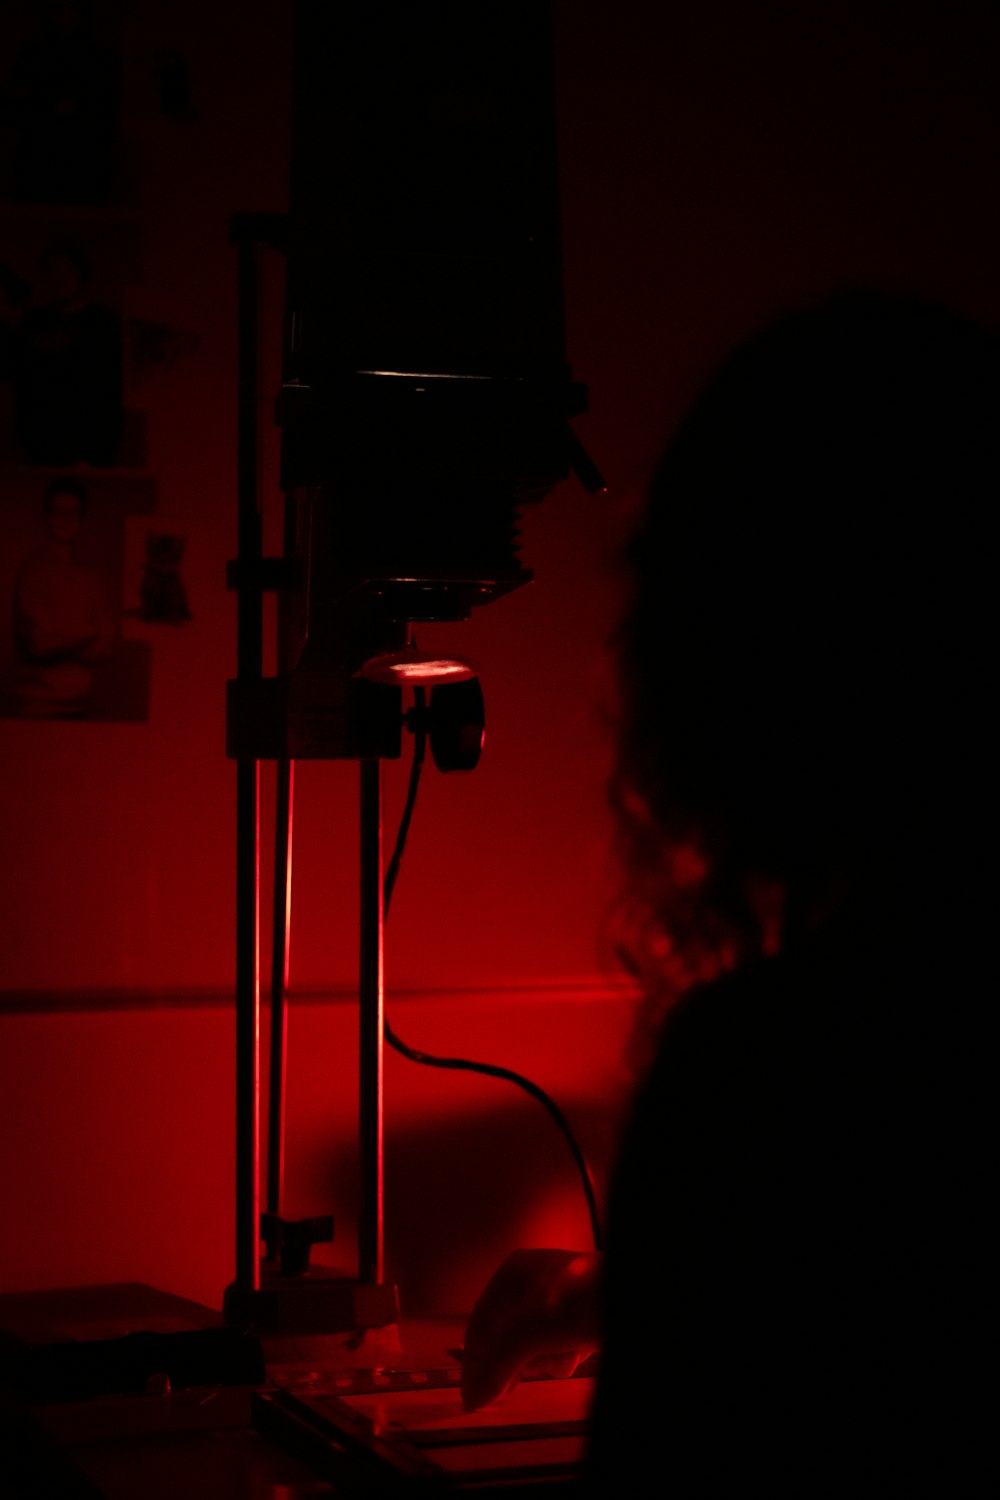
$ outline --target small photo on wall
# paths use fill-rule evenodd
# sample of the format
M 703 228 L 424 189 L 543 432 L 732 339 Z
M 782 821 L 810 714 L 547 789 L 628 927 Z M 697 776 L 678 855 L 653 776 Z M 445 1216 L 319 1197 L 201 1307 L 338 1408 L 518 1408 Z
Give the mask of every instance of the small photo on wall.
M 185 572 L 188 542 L 185 525 L 169 517 L 141 515 L 128 518 L 126 531 L 124 613 L 127 635 L 145 634 L 143 627 L 179 626 L 189 624 L 194 616 Z
M 126 520 L 129 515 L 153 512 L 156 496 L 154 482 L 88 474 L 84 471 L 39 474 L 27 469 L 0 469 L 0 609 L 5 628 L 0 629 L 0 716 L 34 720 L 144 721 L 148 718 L 151 652 L 149 641 L 125 639 L 122 627 Z

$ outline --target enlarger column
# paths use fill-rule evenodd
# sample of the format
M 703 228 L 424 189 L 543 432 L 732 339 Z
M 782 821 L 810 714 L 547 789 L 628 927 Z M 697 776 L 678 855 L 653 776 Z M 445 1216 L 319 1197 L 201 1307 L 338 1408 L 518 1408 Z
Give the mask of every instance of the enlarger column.
M 260 1285 L 259 1138 L 260 1052 L 259 929 L 259 760 L 242 750 L 237 763 L 236 995 L 236 1205 L 235 1284 L 240 1294 L 256 1292 Z M 241 686 L 261 680 L 263 659 L 263 612 L 260 585 L 262 530 L 259 503 L 258 423 L 259 363 L 258 329 L 259 309 L 258 245 L 248 226 L 234 221 L 233 235 L 238 245 L 239 348 L 238 353 L 238 517 L 237 678 Z
M 358 1270 L 360 1283 L 373 1286 L 383 1280 L 383 1146 L 384 902 L 382 844 L 382 769 L 380 760 L 366 759 L 360 763 L 360 884 L 361 913 L 360 954 L 360 1082 L 359 1097 L 360 1193 L 358 1235 Z

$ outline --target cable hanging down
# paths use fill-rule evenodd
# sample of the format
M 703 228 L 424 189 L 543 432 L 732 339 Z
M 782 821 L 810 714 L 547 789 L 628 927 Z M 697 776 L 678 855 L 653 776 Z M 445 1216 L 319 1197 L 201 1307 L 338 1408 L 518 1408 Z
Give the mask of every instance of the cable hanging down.
M 595 1185 L 591 1169 L 566 1117 L 556 1102 L 534 1082 L 513 1070 L 497 1065 L 459 1058 L 441 1057 L 411 1048 L 396 1035 L 386 1018 L 384 1022 L 384 1038 L 399 1054 L 416 1063 L 439 1068 L 475 1072 L 512 1083 L 527 1093 L 544 1107 L 563 1135 L 577 1167 L 586 1201 L 595 1249 L 601 1250 L 603 1241 Z M 414 745 L 407 794 L 393 850 L 384 879 L 384 916 L 387 921 L 394 890 L 413 815 L 425 756 L 427 735 L 425 689 L 415 687 L 415 706 L 412 718 Z

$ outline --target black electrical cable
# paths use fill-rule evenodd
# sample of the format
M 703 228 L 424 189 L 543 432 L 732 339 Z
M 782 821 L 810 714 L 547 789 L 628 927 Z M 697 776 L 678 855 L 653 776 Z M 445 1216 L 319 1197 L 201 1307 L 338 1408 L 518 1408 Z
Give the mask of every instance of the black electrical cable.
M 398 1037 L 385 1018 L 384 1023 L 384 1039 L 400 1054 L 413 1062 L 446 1069 L 472 1071 L 515 1084 L 544 1106 L 564 1136 L 579 1172 L 587 1205 L 595 1249 L 602 1249 L 602 1233 L 593 1176 L 589 1165 L 563 1112 L 553 1099 L 528 1078 L 508 1068 L 466 1059 L 436 1056 L 411 1048 Z M 398 829 L 394 848 L 384 879 L 384 916 L 387 920 L 394 889 L 414 810 L 425 755 L 427 734 L 425 693 L 423 688 L 416 688 L 413 718 L 414 747 L 406 800 Z

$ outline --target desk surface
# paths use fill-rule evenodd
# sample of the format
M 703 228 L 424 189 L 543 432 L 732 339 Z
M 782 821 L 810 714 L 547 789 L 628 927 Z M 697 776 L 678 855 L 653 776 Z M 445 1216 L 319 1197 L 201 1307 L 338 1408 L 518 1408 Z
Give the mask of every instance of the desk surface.
M 2 1409 L 4 1469 L 0 1474 L 0 1496 L 23 1500 L 56 1494 L 63 1500 L 304 1500 L 332 1494 L 330 1485 L 253 1428 L 249 1411 L 256 1386 L 207 1386 L 28 1406 L 10 1391 Z M 263 1341 L 268 1384 L 296 1385 L 313 1379 L 383 1368 L 402 1371 L 455 1366 L 454 1350 L 463 1333 L 463 1323 L 455 1319 L 415 1321 L 361 1335 L 342 1334 Z M 158 1327 L 178 1327 L 172 1316 L 186 1317 L 175 1300 L 146 1289 L 154 1300 L 143 1303 L 137 1289 L 89 1288 L 0 1299 L 0 1326 L 26 1337 L 30 1331 L 44 1340 L 45 1315 L 59 1338 L 88 1327 L 93 1337 L 111 1337 L 160 1320 Z M 210 1327 L 218 1315 L 189 1304 L 191 1323 Z M 114 1314 L 115 1294 L 127 1313 Z

